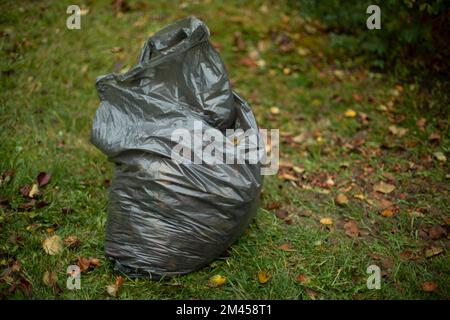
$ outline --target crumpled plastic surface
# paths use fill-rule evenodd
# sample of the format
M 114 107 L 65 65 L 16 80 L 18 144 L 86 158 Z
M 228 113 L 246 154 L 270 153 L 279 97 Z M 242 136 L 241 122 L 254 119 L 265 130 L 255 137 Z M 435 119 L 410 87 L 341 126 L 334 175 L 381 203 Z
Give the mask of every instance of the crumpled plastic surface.
M 248 103 L 231 89 L 226 70 L 220 57 L 209 42 L 209 31 L 204 23 L 193 17 L 188 17 L 164 28 L 147 40 L 141 52 L 138 64 L 125 74 L 109 74 L 97 78 L 96 86 L 101 101 L 94 118 L 91 140 L 116 166 L 110 189 L 104 254 L 114 262 L 116 268 L 131 276 L 146 276 L 156 279 L 161 277 L 187 273 L 203 267 L 223 253 L 243 232 L 255 216 L 262 183 L 259 164 L 217 164 L 213 165 L 175 162 L 171 157 L 171 151 L 176 143 L 170 139 L 174 128 L 184 128 L 193 133 L 195 121 L 202 121 L 202 129 L 215 128 L 224 133 L 226 128 L 259 130 Z

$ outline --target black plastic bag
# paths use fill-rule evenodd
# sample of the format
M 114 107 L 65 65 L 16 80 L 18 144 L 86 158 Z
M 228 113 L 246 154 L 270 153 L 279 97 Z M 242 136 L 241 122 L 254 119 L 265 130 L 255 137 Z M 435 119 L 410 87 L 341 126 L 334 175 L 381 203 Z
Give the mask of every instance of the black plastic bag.
M 148 39 L 141 53 L 137 66 L 124 74 L 111 74 L 99 77 L 96 83 L 101 102 L 94 119 L 91 141 L 115 163 L 115 171 L 110 190 L 106 230 L 105 255 L 113 260 L 116 268 L 132 276 L 149 276 L 156 279 L 161 277 L 187 273 L 206 265 L 219 256 L 242 234 L 255 215 L 262 182 L 260 164 L 199 164 L 176 161 L 172 158 L 172 150 L 178 143 L 171 139 L 174 129 L 183 128 L 193 133 L 195 123 L 202 123 L 202 132 L 209 128 L 217 128 L 229 142 L 225 129 L 259 130 L 249 105 L 231 89 L 226 70 L 220 57 L 209 42 L 209 31 L 204 23 L 192 16 L 169 25 Z M 194 158 L 199 150 L 195 149 Z

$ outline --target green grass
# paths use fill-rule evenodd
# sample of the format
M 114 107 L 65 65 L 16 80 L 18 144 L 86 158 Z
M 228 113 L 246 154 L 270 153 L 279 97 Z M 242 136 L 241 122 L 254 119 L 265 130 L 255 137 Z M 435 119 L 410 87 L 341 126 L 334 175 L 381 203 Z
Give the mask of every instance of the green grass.
M 192 14 L 205 21 L 211 30 L 211 41 L 217 46 L 227 66 L 235 89 L 249 101 L 261 126 L 268 128 L 279 128 L 283 134 L 280 157 L 306 169 L 303 178 L 295 185 L 276 176 L 266 177 L 262 205 L 254 222 L 243 237 L 229 249 L 229 254 L 197 272 L 167 280 L 126 279 L 120 291 L 119 299 L 448 299 L 450 295 L 449 239 L 423 240 L 418 231 L 439 224 L 448 229 L 449 207 L 448 162 L 441 163 L 432 154 L 439 151 L 449 156 L 448 99 L 437 84 L 428 84 L 436 90 L 426 95 L 418 83 L 403 83 L 394 76 L 374 73 L 342 56 L 334 56 L 327 34 L 311 31 L 295 10 L 283 2 L 264 7 L 262 1 L 199 1 L 183 6 L 171 1 L 152 1 L 146 8 L 130 1 L 131 10 L 117 17 L 108 1 L 83 1 L 90 13 L 81 17 L 81 30 L 68 30 L 65 25 L 67 7 L 71 1 L 26 2 L 2 1 L 0 13 L 1 32 L 0 45 L 1 94 L 0 99 L 0 173 L 8 169 L 14 169 L 14 176 L 0 185 L 0 196 L 8 201 L 11 208 L 0 208 L 0 270 L 7 271 L 14 261 L 22 263 L 16 277 L 28 279 L 33 291 L 28 297 L 20 288 L 11 290 L 13 283 L 1 275 L 0 297 L 10 299 L 107 299 L 105 286 L 114 282 L 116 275 L 103 254 L 104 231 L 108 190 L 104 180 L 111 179 L 112 166 L 103 155 L 89 143 L 92 119 L 99 102 L 94 85 L 97 76 L 131 67 L 135 62 L 144 41 L 152 32 L 177 19 Z M 42 188 L 42 198 L 50 204 L 37 210 L 21 211 L 17 207 L 25 201 L 19 191 L 22 184 L 31 184 L 41 170 L 53 174 L 50 184 Z M 101 258 L 102 266 L 81 274 L 82 290 L 66 290 L 66 268 L 80 256 Z M 62 237 L 77 235 L 82 243 L 77 249 L 65 248 L 56 256 L 45 255 L 41 243 L 46 237 L 54 234 Z M 372 264 L 380 265 L 383 275 L 381 290 L 368 290 L 366 268 Z M 258 48 L 266 66 L 251 69 L 240 62 L 243 56 Z M 394 177 L 396 189 L 387 196 L 372 191 L 373 183 Z M 375 202 L 383 199 L 391 201 L 399 209 L 391 218 L 382 217 Z M 287 210 L 293 223 L 289 225 L 276 217 L 273 210 L 264 209 L 272 202 L 278 202 Z M 342 228 L 346 220 L 355 220 L 363 234 L 359 237 L 349 237 Z M 45 270 L 57 273 L 60 291 L 47 287 L 42 279 Z M 227 285 L 217 288 L 208 287 L 208 279 L 215 274 L 227 276 Z M 292 51 L 282 49 L 276 38 L 281 34 L 289 36 L 295 46 Z M 343 115 L 348 108 L 369 117 L 367 125 L 357 118 L 347 118 Z M 403 137 L 393 136 L 387 127 L 394 124 L 409 130 Z M 233 34 L 239 30 L 245 41 L 245 50 L 236 50 Z M 426 259 L 424 251 L 432 246 L 443 248 L 441 254 Z M 433 292 L 423 292 L 421 284 L 426 281 L 436 282 L 438 288 Z M 346 193 L 350 202 L 343 206 L 336 204 L 334 198 L 339 193 Z M 270 273 L 271 279 L 265 284 L 259 284 L 257 275 L 260 270 Z M 289 142 L 289 135 L 293 137 L 305 132 L 306 140 L 299 144 Z M 319 219 L 330 217 L 334 223 L 330 228 L 320 224 Z M 438 143 L 427 140 L 432 132 L 439 132 L 441 139 Z M 294 251 L 283 251 L 276 248 L 288 241 Z M 336 184 L 328 188 L 321 185 L 330 175 Z M 273 117 L 269 111 L 274 105 L 280 108 L 281 114 Z M 422 117 L 427 120 L 422 132 L 415 122 Z M 401 253 L 410 249 L 415 259 L 402 258 Z M 404 89 L 397 97 L 392 90 L 399 84 Z M 309 49 L 309 55 L 299 55 L 297 47 Z M 302 273 L 309 280 L 304 284 L 295 279 Z M 422 217 L 411 216 L 410 211 L 421 211 Z M 365 201 L 354 198 L 355 194 L 365 194 Z M 113 47 L 124 48 L 120 53 L 111 53 Z M 380 111 L 379 104 L 388 106 L 389 111 Z M 73 209 L 71 213 L 62 213 L 64 207 Z

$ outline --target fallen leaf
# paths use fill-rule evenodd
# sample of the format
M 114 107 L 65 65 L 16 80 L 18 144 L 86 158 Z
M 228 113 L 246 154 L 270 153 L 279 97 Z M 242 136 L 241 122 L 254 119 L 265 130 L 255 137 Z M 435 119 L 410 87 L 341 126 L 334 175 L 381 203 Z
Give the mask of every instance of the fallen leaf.
M 443 248 L 434 246 L 431 247 L 425 251 L 425 256 L 428 258 L 438 255 L 443 252 Z
M 322 218 L 321 220 L 320 218 L 320 223 L 324 225 L 332 225 L 333 223 L 332 219 L 330 218 Z
M 285 243 L 283 244 L 279 246 L 278 245 L 278 249 L 284 251 L 288 251 L 292 252 L 293 251 L 297 251 L 294 249 L 292 249 L 291 245 L 289 243 Z
M 271 114 L 276 115 L 280 114 L 280 111 L 278 107 L 271 107 L 270 110 Z
M 288 173 L 282 172 L 284 173 L 279 174 L 279 177 L 284 180 L 293 181 L 299 181 L 299 179 L 293 175 Z
M 268 282 L 271 277 L 266 271 L 259 271 L 258 274 L 258 279 L 261 284 L 264 284 Z
M 353 196 L 355 199 L 364 200 L 365 198 L 364 194 L 356 194 Z
M 438 285 L 434 282 L 423 282 L 421 285 L 423 291 L 428 292 L 433 292 L 437 289 Z
M 64 245 L 65 245 L 69 248 L 75 248 L 79 246 L 80 245 L 80 241 L 78 237 L 74 235 L 69 235 L 71 236 L 67 236 L 64 240 Z
M 34 208 L 36 204 L 36 200 L 35 199 L 31 199 L 31 200 L 25 203 L 20 204 L 18 207 L 18 209 L 22 211 L 26 211 L 30 210 Z
M 245 66 L 249 68 L 253 69 L 258 67 L 258 65 L 255 61 L 250 58 L 246 56 L 245 56 L 240 59 L 240 63 Z
M 271 202 L 266 205 L 266 209 L 268 210 L 272 210 L 279 209 L 281 207 L 281 203 L 274 201 L 275 202 Z
M 303 283 L 307 283 L 308 281 L 307 277 L 303 274 L 301 274 L 297 276 L 296 279 L 298 282 Z
M 379 183 L 375 184 L 373 188 L 374 190 L 375 191 L 386 194 L 391 193 L 395 188 L 395 186 L 391 184 L 380 181 Z
M 20 193 L 25 197 L 28 197 L 29 193 L 30 193 L 31 187 L 29 184 L 27 184 L 23 185 L 20 189 Z
M 118 53 L 123 51 L 123 48 L 119 47 L 113 47 L 111 50 L 112 53 Z
M 394 211 L 393 208 L 386 208 L 388 209 L 384 209 L 380 214 L 384 217 L 390 217 L 394 215 Z
M 328 177 L 325 183 L 326 186 L 330 188 L 335 185 L 335 183 L 333 179 L 331 178 L 333 177 Z
M 388 128 L 390 132 L 390 133 L 394 135 L 399 137 L 403 137 L 408 131 L 408 129 L 395 126 L 396 125 L 392 125 Z
M 90 257 L 89 260 L 91 266 L 99 267 L 101 264 L 100 260 L 98 258 Z
M 305 169 L 297 166 L 293 166 L 292 168 L 295 173 L 300 174 L 304 173 L 305 171 Z
M 433 154 L 438 161 L 442 162 L 446 162 L 447 159 L 445 155 L 443 154 L 445 153 L 439 152 L 434 152 Z
M 114 284 L 106 286 L 106 290 L 108 294 L 112 297 L 117 297 L 119 290 L 122 285 L 124 281 L 124 280 L 122 276 L 118 276 L 116 279 Z
M 437 132 L 433 132 L 435 133 L 431 133 L 428 138 L 430 142 L 439 142 L 441 139 L 441 135 Z
M 37 180 L 39 187 L 42 187 L 46 185 L 50 182 L 51 178 L 51 174 L 44 172 L 40 172 L 37 177 Z
M 280 210 L 277 210 L 275 214 L 277 218 L 284 220 L 285 219 L 288 217 L 289 213 L 287 210 L 283 209 L 278 209 Z
M 83 272 L 89 269 L 90 265 L 90 260 L 86 258 L 80 257 L 78 257 L 78 260 L 77 265 L 79 266 L 80 270 L 80 272 Z
M 433 240 L 437 240 L 447 235 L 447 230 L 440 225 L 438 224 L 434 224 L 429 230 L 429 238 Z
M 227 280 L 226 277 L 225 277 L 221 275 L 213 275 L 209 280 L 209 286 L 213 287 L 217 287 L 221 286 L 225 284 Z
M 28 195 L 31 198 L 33 198 L 40 193 L 39 192 L 38 184 L 33 184 L 30 191 Z
M 417 120 L 416 123 L 416 124 L 421 131 L 424 131 L 425 130 L 426 120 L 425 118 L 421 118 Z
M 49 255 L 54 255 L 60 252 L 62 248 L 62 241 L 60 237 L 56 235 L 49 237 L 44 240 L 42 246 L 45 252 Z
M 42 280 L 45 286 L 52 288 L 56 288 L 57 286 L 57 276 L 55 272 L 51 271 L 45 271 L 43 275 L 43 276 Z
M 360 232 L 357 224 L 356 221 L 350 220 L 344 224 L 345 233 L 349 236 L 351 237 L 355 237 L 359 236 Z
M 335 198 L 336 203 L 340 205 L 344 205 L 348 203 L 349 202 L 347 196 L 343 194 L 339 194 L 338 196 L 337 194 L 336 200 Z
M 353 109 L 349 109 L 347 110 L 346 110 L 344 114 L 346 118 L 347 117 L 352 118 L 356 117 L 357 114 L 356 111 L 352 110 Z

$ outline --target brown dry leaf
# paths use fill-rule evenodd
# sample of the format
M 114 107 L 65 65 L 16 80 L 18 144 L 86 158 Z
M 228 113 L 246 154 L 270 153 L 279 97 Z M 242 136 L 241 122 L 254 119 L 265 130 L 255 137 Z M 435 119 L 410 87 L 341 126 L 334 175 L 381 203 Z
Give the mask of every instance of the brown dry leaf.
M 346 195 L 342 194 L 339 194 L 336 198 L 335 200 L 337 204 L 342 205 L 344 205 L 348 203 L 349 201 Z
M 303 283 L 307 283 L 308 281 L 307 277 L 303 274 L 301 274 L 297 276 L 296 279 L 298 282 Z
M 425 118 L 421 118 L 417 120 L 416 123 L 416 124 L 421 131 L 424 131 L 425 130 L 426 120 Z
M 36 179 L 39 187 L 42 187 L 46 185 L 50 182 L 51 178 L 51 174 L 44 172 L 40 172 L 37 177 Z
M 112 297 L 117 297 L 119 290 L 122 285 L 124 281 L 123 277 L 122 276 L 118 276 L 114 284 L 106 286 L 106 290 L 108 294 Z
M 90 260 L 86 258 L 80 257 L 78 257 L 78 260 L 77 265 L 79 266 L 80 270 L 80 272 L 83 272 L 89 269 L 90 265 Z
M 431 247 L 425 251 L 425 256 L 428 258 L 441 254 L 443 252 L 443 248 L 434 246 Z
M 221 286 L 225 284 L 227 280 L 226 277 L 225 277 L 221 275 L 213 275 L 209 280 L 209 286 L 212 287 L 217 287 Z
M 299 181 L 299 179 L 293 175 L 288 173 L 282 172 L 284 173 L 279 174 L 279 177 L 284 180 L 295 181 Z
M 422 290 L 426 292 L 433 292 L 437 289 L 438 285 L 434 282 L 423 282 L 421 285 Z
M 89 260 L 91 266 L 99 267 L 101 264 L 100 260 L 98 258 L 90 257 Z
M 268 282 L 271 277 L 266 271 L 259 271 L 258 274 L 258 279 L 261 284 L 264 284 Z
M 249 68 L 254 69 L 258 67 L 258 65 L 255 61 L 250 58 L 246 56 L 245 56 L 240 59 L 240 63 L 245 66 Z
M 388 209 L 384 209 L 383 212 L 382 210 L 380 214 L 384 217 L 390 217 L 394 215 L 394 208 L 386 208 Z
M 351 237 L 355 237 L 359 236 L 360 232 L 357 224 L 356 221 L 350 220 L 344 224 L 345 233 L 349 236 Z
M 437 132 L 433 132 L 435 133 L 431 133 L 428 138 L 430 142 L 439 142 L 441 139 L 441 135 Z
M 275 214 L 277 218 L 284 220 L 285 219 L 288 217 L 289 213 L 287 210 L 283 209 L 278 209 L 280 210 L 277 210 Z
M 113 47 L 111 50 L 112 53 L 118 53 L 123 51 L 123 48 L 119 47 Z
M 390 132 L 390 133 L 394 135 L 399 137 L 403 137 L 408 131 L 408 129 L 395 126 L 396 125 L 392 125 L 388 128 Z
M 279 209 L 281 207 L 281 203 L 274 201 L 275 202 L 271 202 L 266 205 L 266 209 L 268 210 L 272 210 Z
M 429 230 L 429 238 L 433 240 L 437 240 L 444 236 L 446 236 L 447 232 L 445 228 L 438 224 L 434 224 Z
M 79 246 L 80 245 L 80 241 L 78 237 L 74 235 L 70 235 L 64 239 L 64 244 L 69 248 L 75 248 Z
M 29 193 L 31 189 L 31 186 L 27 184 L 26 184 L 21 187 L 20 188 L 20 192 L 24 197 L 28 197 Z
M 60 237 L 56 235 L 55 235 L 45 239 L 42 244 L 42 246 L 45 252 L 49 255 L 54 255 L 58 253 L 62 250 L 62 241 Z
M 330 218 L 322 218 L 321 220 L 320 218 L 320 223 L 324 225 L 331 225 L 333 224 L 333 220 Z
M 391 193 L 394 189 L 395 191 L 395 186 L 391 184 L 380 181 L 380 182 L 374 185 L 373 187 L 374 191 L 375 191 L 386 194 Z
M 278 247 L 279 250 L 291 252 L 295 251 L 297 250 L 293 249 L 289 243 L 285 243 L 279 246 Z

